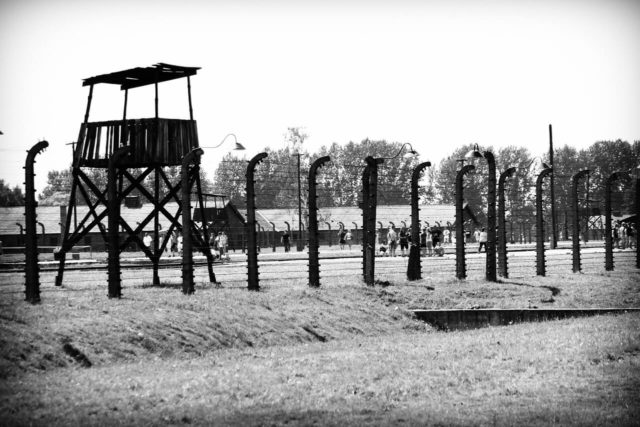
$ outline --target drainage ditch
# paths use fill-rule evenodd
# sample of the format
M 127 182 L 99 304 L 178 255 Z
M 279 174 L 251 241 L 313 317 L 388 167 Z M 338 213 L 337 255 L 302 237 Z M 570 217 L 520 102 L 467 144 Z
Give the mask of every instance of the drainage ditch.
M 441 330 L 449 331 L 475 329 L 490 326 L 496 326 L 509 325 L 517 323 L 546 321 L 577 317 L 635 312 L 640 312 L 640 308 L 586 308 L 582 309 L 562 308 L 555 309 L 463 309 L 451 310 L 447 309 L 435 310 L 417 309 L 411 310 L 418 319 L 430 324 Z

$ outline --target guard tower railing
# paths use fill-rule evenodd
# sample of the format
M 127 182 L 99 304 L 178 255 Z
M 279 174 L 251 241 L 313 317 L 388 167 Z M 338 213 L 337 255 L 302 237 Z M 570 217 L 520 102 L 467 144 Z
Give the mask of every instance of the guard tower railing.
M 106 168 L 108 164 L 108 160 L 119 147 L 132 146 L 132 154 L 126 161 L 126 167 L 142 167 L 154 164 L 160 166 L 171 166 L 180 165 L 184 156 L 194 149 L 199 147 L 196 120 L 155 118 L 145 118 L 82 123 L 80 131 L 80 139 L 75 150 L 74 161 L 76 166 Z

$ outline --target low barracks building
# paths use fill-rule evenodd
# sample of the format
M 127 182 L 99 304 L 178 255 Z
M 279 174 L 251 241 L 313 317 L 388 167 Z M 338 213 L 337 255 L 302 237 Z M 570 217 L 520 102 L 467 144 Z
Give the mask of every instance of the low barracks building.
M 203 213 L 197 208 L 193 209 L 193 221 L 199 223 L 203 215 L 211 232 L 225 231 L 229 238 L 229 246 L 231 250 L 243 250 L 246 246 L 246 210 L 238 210 L 233 204 L 222 198 L 208 201 Z M 285 230 L 289 231 L 293 243 L 298 239 L 298 209 L 257 209 L 256 216 L 260 247 L 281 246 L 281 236 Z M 362 240 L 362 210 L 357 207 L 325 207 L 318 210 L 319 236 L 321 244 L 337 244 L 337 231 L 342 227 L 351 231 L 356 244 Z M 37 210 L 37 218 L 38 244 L 41 252 L 49 252 L 60 245 L 67 210 L 66 206 L 39 206 Z M 4 248 L 14 248 L 17 252 L 24 244 L 24 207 L 0 207 L 0 238 Z M 455 227 L 455 205 L 422 205 L 420 209 L 420 220 L 421 228 L 427 226 L 443 229 Z M 386 230 L 391 224 L 397 229 L 411 226 L 410 205 L 379 205 L 376 214 L 377 230 Z M 146 204 L 134 207 L 123 204 L 121 208 L 121 215 L 133 228 L 153 211 L 153 204 Z M 95 226 L 77 245 L 90 247 L 94 251 L 106 251 L 106 244 L 99 228 Z M 77 218 L 71 218 L 72 229 L 82 225 L 78 223 L 89 211 L 88 206 L 78 206 Z M 170 222 L 164 215 L 159 214 L 160 233 L 169 228 Z M 476 220 L 469 208 L 465 206 L 465 220 L 475 226 Z M 306 243 L 307 212 L 303 210 L 302 215 L 303 233 L 302 237 Z M 174 215 L 178 209 L 178 204 L 169 202 L 166 206 L 168 212 Z M 145 227 L 141 234 L 153 232 L 152 223 Z M 107 228 L 107 217 L 101 221 L 100 227 Z M 132 243 L 128 250 L 139 250 Z

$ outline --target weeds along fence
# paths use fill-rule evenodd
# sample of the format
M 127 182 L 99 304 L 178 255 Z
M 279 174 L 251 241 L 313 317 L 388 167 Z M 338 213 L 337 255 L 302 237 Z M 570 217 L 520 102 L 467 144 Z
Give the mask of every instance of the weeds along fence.
M 214 280 L 226 286 L 259 289 L 260 283 L 312 283 L 310 268 L 317 267 L 321 285 L 323 279 L 360 280 L 372 285 L 376 280 L 387 281 L 410 280 L 409 271 L 417 269 L 419 278 L 451 277 L 494 280 L 496 264 L 489 261 L 486 252 L 478 253 L 471 230 L 480 227 L 480 222 L 461 208 L 454 218 L 414 218 L 419 197 L 397 178 L 398 172 L 386 169 L 380 160 L 369 157 L 367 169 L 359 162 L 342 164 L 339 173 L 346 175 L 350 187 L 337 194 L 329 174 L 298 166 L 299 189 L 289 185 L 293 176 L 288 168 L 277 168 L 268 162 L 266 153 L 260 153 L 247 167 L 244 192 L 235 199 L 248 220 L 244 228 L 228 229 L 231 233 L 231 261 L 226 263 L 180 258 L 163 258 L 155 262 L 158 280 L 152 280 L 149 263 L 139 262 L 119 267 L 123 287 L 178 286 L 186 280 L 201 284 Z M 579 180 L 589 173 L 583 170 L 567 178 L 573 186 L 572 209 L 564 217 L 571 231 L 571 240 L 559 241 L 557 249 L 550 250 L 548 229 L 538 230 L 550 221 L 535 221 L 538 215 L 548 218 L 550 200 L 541 176 L 534 193 L 541 215 L 517 207 L 513 200 L 505 207 L 478 206 L 481 215 L 489 217 L 497 215 L 507 220 L 497 224 L 508 237 L 505 244 L 493 241 L 505 257 L 507 270 L 499 275 L 505 278 L 563 274 L 569 271 L 595 273 L 612 269 L 632 269 L 640 267 L 637 248 L 614 251 L 612 239 L 593 241 L 579 231 L 589 227 L 589 217 L 583 217 L 580 207 L 590 200 L 588 195 L 581 198 Z M 443 256 L 409 256 L 411 251 L 421 245 L 414 239 L 403 256 L 394 257 L 380 251 L 380 246 L 389 244 L 386 240 L 389 227 L 414 231 L 428 229 L 439 238 L 444 252 Z M 107 285 L 106 266 L 103 259 L 90 266 L 66 268 L 67 275 L 63 283 L 64 289 L 88 290 Z M 287 230 L 291 236 L 291 250 L 285 252 L 282 230 L 256 213 L 277 205 L 288 212 Z M 0 277 L 0 292 L 15 293 L 28 289 L 35 274 L 19 275 L 1 272 Z M 37 263 L 37 285 L 45 292 L 56 286 L 55 266 Z M 456 207 L 462 206 L 465 174 L 459 175 L 460 183 L 455 195 Z M 193 263 L 193 279 L 185 279 L 184 263 Z M 532 198 L 531 188 L 517 191 L 515 197 Z M 341 243 L 338 231 L 351 231 L 351 240 Z M 512 229 L 514 224 L 520 225 L 520 237 L 516 238 Z M 603 213 L 610 222 L 611 207 L 610 203 Z M 417 187 L 418 174 L 413 173 L 411 187 Z M 337 204 L 343 207 L 340 214 L 328 207 Z M 317 262 L 311 260 L 312 248 L 317 252 Z M 25 227 L 32 235 L 36 227 Z M 606 261 L 609 255 L 613 259 L 611 267 Z M 215 279 L 211 279 L 211 268 L 215 269 Z M 34 266 L 25 264 L 26 273 Z M 427 194 L 421 194 L 424 203 L 428 198 Z M 209 250 L 196 245 L 195 250 Z M 460 240 L 455 236 L 470 236 Z M 419 209 L 428 210 L 424 204 Z

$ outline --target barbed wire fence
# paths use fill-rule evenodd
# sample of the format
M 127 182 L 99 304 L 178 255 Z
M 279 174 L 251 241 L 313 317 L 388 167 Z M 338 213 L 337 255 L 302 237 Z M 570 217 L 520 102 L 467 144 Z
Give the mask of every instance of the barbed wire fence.
M 523 186 L 515 190 L 515 197 L 508 199 L 507 208 L 508 260 L 510 277 L 532 277 L 536 275 L 536 265 L 529 252 L 515 251 L 516 247 L 536 242 L 536 221 L 530 210 L 523 209 L 534 204 L 533 186 Z M 305 244 L 308 240 L 306 217 L 308 199 L 305 193 L 309 187 L 307 165 L 300 170 L 301 192 L 289 184 L 297 180 L 297 165 L 293 163 L 279 164 L 266 162 L 258 165 L 253 178 L 257 184 L 266 180 L 271 180 L 268 190 L 260 192 L 260 184 L 256 189 L 256 199 L 263 202 L 277 198 L 281 209 L 290 209 L 296 218 L 300 202 L 304 200 L 303 230 L 294 222 L 291 228 L 301 234 Z M 347 223 L 336 217 L 334 224 L 341 223 L 354 231 L 352 252 L 340 251 L 335 247 L 337 229 L 319 221 L 320 237 L 319 241 L 320 285 L 323 278 L 349 276 L 362 279 L 363 270 L 363 221 Z M 299 282 L 307 279 L 306 252 L 293 259 L 259 259 L 270 248 L 283 250 L 276 233 L 259 225 L 254 225 L 257 238 L 255 245 L 243 238 L 242 253 L 255 249 L 258 254 L 256 267 L 260 268 L 260 282 L 288 280 Z M 378 197 L 377 212 L 388 218 L 394 215 L 395 205 L 408 204 L 407 191 L 389 180 L 399 175 L 381 165 L 377 185 Z M 99 264 L 92 267 L 80 267 L 70 270 L 64 284 L 64 290 L 85 291 L 107 288 L 106 265 Z M 439 224 L 439 228 L 448 228 L 451 237 L 445 244 L 446 255 L 442 257 L 422 258 L 422 277 L 453 277 L 457 262 L 453 249 L 453 228 L 463 224 Z M 363 202 L 361 179 L 365 164 L 354 162 L 341 165 L 341 171 L 349 177 L 345 180 L 351 184 L 351 192 L 341 204 L 359 211 Z M 376 256 L 376 280 L 393 281 L 403 277 L 408 269 L 409 257 Z M 605 254 L 614 249 L 605 240 L 605 251 L 601 251 L 602 245 L 579 249 L 581 272 L 598 273 L 605 270 Z M 565 246 L 556 251 L 546 251 L 546 275 L 566 274 L 575 264 L 574 258 L 575 250 Z M 157 286 L 149 281 L 148 265 L 121 265 L 123 287 L 146 287 Z M 233 264 L 215 264 L 217 279 L 226 287 L 247 287 L 248 275 Z M 485 255 L 476 253 L 476 245 L 469 241 L 465 246 L 466 267 L 469 279 L 481 278 L 486 274 Z M 179 258 L 164 260 L 158 273 L 163 286 L 179 286 L 182 280 Z M 26 293 L 27 279 L 18 279 L 14 272 L 0 272 L 0 293 Z M 617 251 L 613 253 L 613 262 L 616 269 L 630 270 L 639 267 L 637 244 L 636 251 Z M 325 170 L 318 173 L 317 197 L 319 210 L 328 208 L 335 191 L 326 185 Z M 55 268 L 41 266 L 38 287 L 45 293 L 55 291 Z M 207 262 L 195 261 L 194 266 L 194 279 L 197 284 L 209 284 Z M 25 242 L 34 236 L 39 245 L 37 226 L 47 213 L 30 220 L 29 228 L 24 224 L 23 230 Z M 564 229 L 565 236 L 575 227 L 576 215 L 564 212 L 558 228 Z M 583 238 L 585 243 L 593 239 L 602 240 L 604 229 L 590 227 L 587 221 Z M 621 206 L 626 190 L 608 189 L 612 206 Z M 269 209 L 258 204 L 252 208 L 247 202 L 246 190 L 238 202 L 245 211 Z M 546 190 L 543 199 L 545 224 L 549 221 L 550 196 Z M 582 207 L 587 208 L 590 202 L 588 191 L 583 189 L 577 199 Z M 571 176 L 556 176 L 556 186 L 572 180 Z M 410 226 L 411 218 L 398 218 L 396 225 Z M 235 177 L 236 183 L 247 183 L 247 178 Z M 638 183 L 636 179 L 636 217 L 637 213 Z M 383 231 L 385 224 L 380 224 L 376 231 Z M 241 231 L 246 235 L 251 224 Z M 1 223 L 11 219 L 0 218 Z M 544 238 L 548 240 L 548 229 Z

